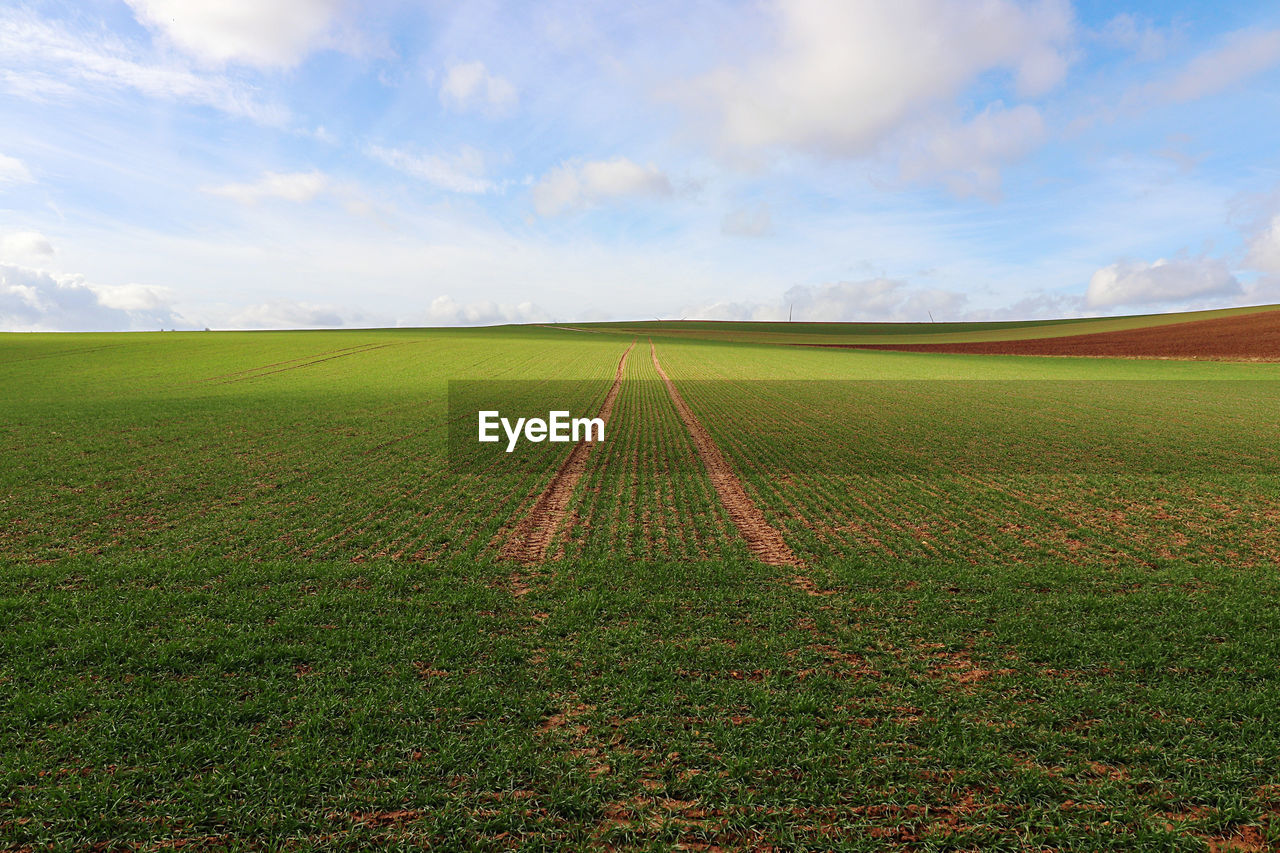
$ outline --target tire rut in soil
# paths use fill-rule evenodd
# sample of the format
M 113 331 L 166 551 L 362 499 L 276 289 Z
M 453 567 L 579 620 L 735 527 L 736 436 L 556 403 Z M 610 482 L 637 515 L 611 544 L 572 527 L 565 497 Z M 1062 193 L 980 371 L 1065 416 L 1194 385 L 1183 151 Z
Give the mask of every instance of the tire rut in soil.
M 659 362 L 654 345 L 650 340 L 651 355 L 655 369 L 663 381 L 674 404 L 691 435 L 720 501 L 750 550 L 763 562 L 769 565 L 798 567 L 804 565 L 786 543 L 780 533 L 768 522 L 763 513 L 746 492 L 731 465 L 718 448 L 713 439 L 681 396 Z
M 544 561 L 547 550 L 556 532 L 564 521 L 569 503 L 576 486 L 586 468 L 587 460 L 596 443 L 592 440 L 584 440 L 575 445 L 552 479 L 507 539 L 500 552 L 500 558 L 529 565 Z M 623 381 L 623 375 L 627 359 L 636 342 L 632 341 L 620 359 L 613 383 L 604 400 L 597 416 L 607 424 Z

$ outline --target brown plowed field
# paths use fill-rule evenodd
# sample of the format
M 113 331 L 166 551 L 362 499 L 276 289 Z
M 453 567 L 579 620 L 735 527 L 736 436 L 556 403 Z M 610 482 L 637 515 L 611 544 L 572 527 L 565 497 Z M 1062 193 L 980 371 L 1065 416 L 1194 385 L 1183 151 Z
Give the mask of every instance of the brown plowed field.
M 899 351 L 1017 355 L 1158 358 L 1223 360 L 1230 361 L 1280 361 L 1280 309 L 1244 315 L 1188 322 L 1149 328 L 1048 338 L 1002 341 L 926 344 L 841 344 L 816 346 Z

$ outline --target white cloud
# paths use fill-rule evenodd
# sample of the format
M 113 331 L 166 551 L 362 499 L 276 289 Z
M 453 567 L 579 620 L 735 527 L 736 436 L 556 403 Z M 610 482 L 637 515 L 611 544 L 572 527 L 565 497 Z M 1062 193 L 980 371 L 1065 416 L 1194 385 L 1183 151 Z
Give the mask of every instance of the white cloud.
M 21 231 L 0 234 L 0 262 L 6 262 L 30 265 L 38 263 L 53 256 L 55 251 L 51 243 L 45 235 L 35 231 Z
M 771 5 L 781 29 L 776 51 L 744 67 L 723 67 L 691 83 L 686 100 L 718 117 L 722 139 L 735 146 L 788 146 L 839 157 L 867 154 L 892 133 L 955 96 L 984 73 L 1001 70 L 1012 74 L 1019 95 L 1041 95 L 1062 80 L 1069 61 L 1068 44 L 1075 30 L 1070 6 L 1063 0 L 1019 4 L 1008 0 L 987 0 L 979 5 L 967 0 L 774 0 Z
M 1148 82 L 1130 87 L 1114 105 L 1095 114 L 1082 116 L 1071 123 L 1071 128 L 1076 131 L 1084 130 L 1100 120 L 1132 119 L 1154 106 L 1185 103 L 1221 93 L 1245 83 L 1252 78 L 1280 65 L 1280 29 L 1268 30 L 1245 29 L 1232 32 L 1220 38 L 1215 46 L 1197 54 L 1178 70 Z
M 293 66 L 328 36 L 341 0 L 127 0 L 141 23 L 163 34 L 182 50 L 202 60 L 220 63 L 233 61 L 260 66 Z
M 994 321 L 1011 321 L 1070 318 L 1077 318 L 1097 313 L 1087 310 L 1084 297 L 1078 294 L 1050 293 L 1040 292 L 1022 298 L 1004 307 L 992 309 L 973 309 L 964 312 L 962 316 L 946 318 L 951 319 L 977 322 Z
M 965 124 L 940 123 L 919 136 L 909 146 L 899 162 L 903 177 L 908 180 L 940 179 L 957 196 L 979 196 L 993 200 L 999 196 L 1001 184 L 1000 165 L 1027 155 L 1043 141 L 1045 134 L 1044 122 L 1038 109 L 1025 103 L 1008 110 L 996 102 Z
M 1182 102 L 1193 100 L 1223 91 L 1280 63 L 1280 30 L 1240 30 L 1226 36 L 1220 45 L 1193 58 L 1184 69 L 1171 79 L 1146 90 L 1148 95 L 1154 93 L 1169 101 Z
M 1280 304 L 1280 276 L 1270 275 L 1260 277 L 1246 289 L 1243 303 L 1252 305 Z
M 967 297 L 951 291 L 913 287 L 905 281 L 880 277 L 866 280 L 815 285 L 799 285 L 786 290 L 779 302 L 772 304 L 724 302 L 690 308 L 683 312 L 690 319 L 773 321 L 792 319 L 805 322 L 889 321 L 902 322 L 929 322 L 931 312 L 936 319 L 955 319 L 964 306 Z
M 168 312 L 172 293 L 168 288 L 132 283 L 122 285 L 97 285 L 92 288 L 103 306 L 135 314 L 139 313 L 156 315 Z
M 505 112 L 514 106 L 517 99 L 516 89 L 509 81 L 488 71 L 481 61 L 456 64 L 449 67 L 440 86 L 439 95 L 442 104 L 461 111 L 476 109 L 491 113 Z
M 462 146 L 455 155 L 426 154 L 397 148 L 390 148 L 374 145 L 366 149 L 369 155 L 391 167 L 451 192 L 479 194 L 495 190 L 495 184 L 484 176 L 486 170 L 484 156 L 480 151 L 469 146 Z
M 776 322 L 788 319 L 785 308 L 753 302 L 722 301 L 687 307 L 681 311 L 682 319 L 705 320 Z
M 19 183 L 31 183 L 34 179 L 25 164 L 20 159 L 0 154 L 0 185 Z
M 434 299 L 426 313 L 423 323 L 430 326 L 490 325 L 512 323 L 544 322 L 551 319 L 547 313 L 531 302 L 524 302 L 517 304 L 502 304 L 491 301 L 480 301 L 464 304 L 457 303 L 451 296 L 443 295 Z
M 772 229 L 772 220 L 770 206 L 764 202 L 759 202 L 734 209 L 725 214 L 721 223 L 721 232 L 726 235 L 750 237 L 759 237 L 770 233 Z
M 1248 240 L 1248 253 L 1246 262 L 1249 267 L 1262 272 L 1280 275 L 1280 214 L 1277 214 Z
M 607 160 L 581 163 L 567 162 L 551 170 L 533 186 L 532 197 L 536 211 L 543 216 L 551 216 L 567 211 L 626 197 L 657 197 L 673 195 L 673 189 L 669 178 L 654 165 L 642 166 L 622 156 Z
M 77 87 L 45 73 L 27 68 L 21 71 L 7 70 L 0 71 L 0 88 L 15 97 L 34 102 L 43 103 L 57 99 L 67 99 L 77 95 Z M 0 52 L 7 47 L 0 40 Z
M 92 284 L 79 275 L 58 275 L 25 267 L 0 264 L 0 331 L 103 331 L 148 330 L 174 327 L 182 322 L 169 307 L 166 290 L 136 284 L 112 287 Z
M 232 183 L 203 189 L 207 193 L 231 198 L 243 204 L 255 204 L 264 199 L 281 199 L 300 203 L 311 202 L 329 187 L 328 178 L 318 170 L 310 172 L 286 173 L 265 172 L 259 180 L 251 183 Z
M 878 278 L 855 282 L 842 282 L 817 286 L 796 286 L 784 293 L 784 301 L 795 306 L 795 319 L 838 321 L 862 320 L 928 321 L 930 311 L 937 317 L 954 317 L 966 301 L 965 295 L 949 291 L 914 287 L 902 280 Z
M 1124 305 L 1135 306 L 1174 303 L 1200 297 L 1235 295 L 1244 293 L 1240 283 L 1220 259 L 1202 258 L 1160 259 L 1152 263 L 1138 262 L 1119 262 L 1099 269 L 1092 275 L 1086 294 L 1086 305 L 1092 308 L 1106 308 Z
M 335 328 L 360 324 L 362 318 L 360 314 L 345 313 L 336 307 L 286 299 L 279 299 L 249 306 L 232 315 L 229 322 L 232 328 L 243 329 L 274 329 Z
M 549 315 L 533 303 L 506 304 L 488 300 L 460 303 L 446 294 L 433 299 L 425 311 L 404 313 L 398 321 L 331 304 L 320 304 L 289 299 L 279 299 L 248 306 L 231 315 L 225 324 L 231 328 L 256 329 L 285 329 L 363 327 L 399 325 L 404 326 L 470 326 L 518 323 L 544 322 L 550 319 Z
M 52 97 L 85 98 L 92 91 L 133 90 L 145 96 L 202 105 L 269 125 L 283 125 L 288 113 L 279 107 L 260 102 L 254 93 L 221 76 L 198 74 L 181 65 L 148 63 L 137 58 L 135 48 L 103 32 L 75 33 L 23 10 L 0 11 L 0 63 L 8 66 L 2 78 L 7 92 L 41 101 Z
M 1162 58 L 1168 50 L 1172 37 L 1171 33 L 1154 25 L 1151 21 L 1140 18 L 1130 13 L 1120 13 L 1110 20 L 1097 34 L 1099 39 L 1104 43 L 1130 51 L 1140 60 L 1150 61 Z
M 392 209 L 370 199 L 356 183 L 336 182 L 323 172 L 313 170 L 308 172 L 281 173 L 265 171 L 258 180 L 250 182 L 237 182 L 201 188 L 208 194 L 230 198 L 242 204 L 251 206 L 265 200 L 277 199 L 302 204 L 311 203 L 322 196 L 337 199 L 349 214 L 385 223 L 384 213 Z

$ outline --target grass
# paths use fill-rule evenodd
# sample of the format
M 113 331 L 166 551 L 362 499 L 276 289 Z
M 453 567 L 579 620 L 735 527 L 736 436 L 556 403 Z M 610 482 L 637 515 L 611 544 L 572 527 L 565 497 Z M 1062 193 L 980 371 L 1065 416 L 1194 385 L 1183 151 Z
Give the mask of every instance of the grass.
M 633 334 L 527 329 L 2 337 L 0 347 L 0 671 L 0 847 L 18 849 L 331 848 L 568 849 L 1265 849 L 1280 844 L 1279 560 L 1274 365 L 975 357 L 799 349 L 654 337 L 664 366 L 766 513 L 807 563 L 808 590 L 748 555 L 722 513 L 640 340 L 624 378 L 608 440 L 593 453 L 572 505 L 576 523 L 557 537 L 565 559 L 525 568 L 497 561 L 495 544 L 551 476 L 557 452 L 522 465 L 461 469 L 446 462 L 447 379 L 530 380 L 527 403 L 550 387 L 577 406 L 598 405 Z
M 4 759 L 5 832 L 12 843 L 154 842 L 175 837 L 303 848 L 369 842 L 457 847 L 715 844 L 874 850 L 886 839 L 947 849 L 1100 848 L 1201 849 L 1195 835 L 1229 837 L 1275 808 L 1277 591 L 1274 572 L 1209 576 L 1170 572 L 1097 577 L 1047 566 L 992 575 L 962 566 L 862 565 L 836 571 L 831 596 L 806 596 L 755 563 L 650 564 L 598 561 L 572 565 L 516 602 L 493 583 L 500 570 L 463 563 L 422 568 L 393 563 L 296 565 L 75 564 L 28 571 L 6 583 Z

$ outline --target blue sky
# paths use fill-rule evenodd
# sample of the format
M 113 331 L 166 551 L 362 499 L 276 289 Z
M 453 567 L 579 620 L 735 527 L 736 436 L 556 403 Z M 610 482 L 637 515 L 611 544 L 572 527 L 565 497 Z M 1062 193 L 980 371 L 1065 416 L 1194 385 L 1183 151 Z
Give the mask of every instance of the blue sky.
M 289 0 L 87 0 L 7 4 L 0 12 L 0 330 L 140 329 L 432 325 L 668 317 L 779 319 L 892 320 L 1020 318 L 1129 313 L 1280 301 L 1280 6 L 1263 3 L 1134 3 L 991 0 L 789 0 L 620 3 Z

